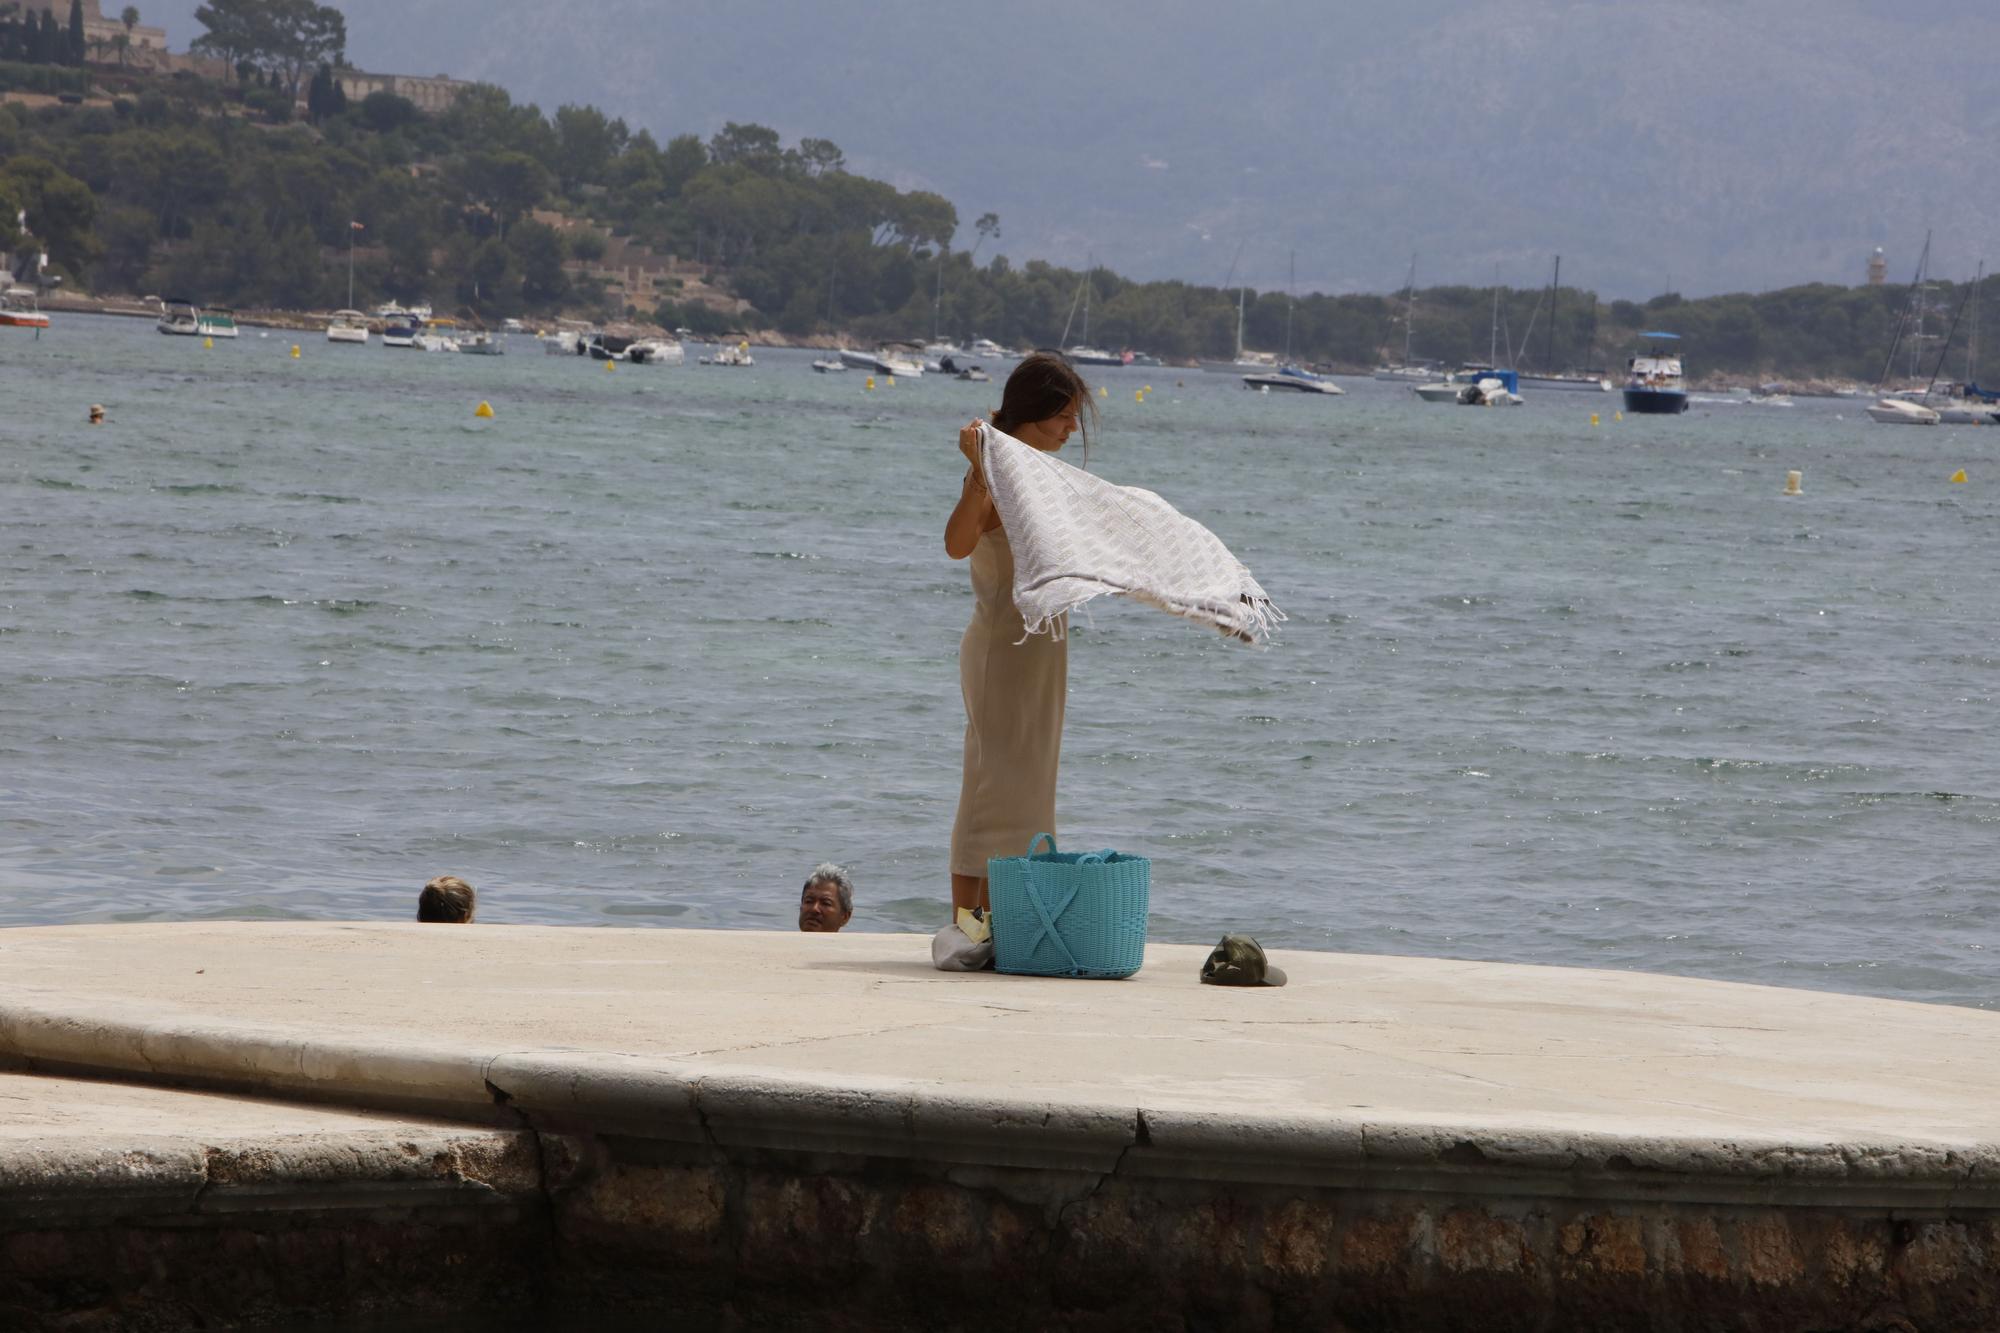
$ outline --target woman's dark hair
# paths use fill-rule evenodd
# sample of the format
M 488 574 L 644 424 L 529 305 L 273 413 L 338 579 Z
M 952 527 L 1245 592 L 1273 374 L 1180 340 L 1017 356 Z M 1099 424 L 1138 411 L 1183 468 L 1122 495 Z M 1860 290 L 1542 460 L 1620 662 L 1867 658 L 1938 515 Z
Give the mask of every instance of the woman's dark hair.
M 1082 417 L 1095 421 L 1097 411 L 1089 388 L 1075 368 L 1057 352 L 1037 351 L 1030 354 L 1010 374 L 1004 386 L 1001 406 L 992 418 L 995 428 L 1011 434 L 1022 426 L 1061 415 L 1075 403 L 1079 410 L 1079 424 L 1087 450 L 1090 432 Z

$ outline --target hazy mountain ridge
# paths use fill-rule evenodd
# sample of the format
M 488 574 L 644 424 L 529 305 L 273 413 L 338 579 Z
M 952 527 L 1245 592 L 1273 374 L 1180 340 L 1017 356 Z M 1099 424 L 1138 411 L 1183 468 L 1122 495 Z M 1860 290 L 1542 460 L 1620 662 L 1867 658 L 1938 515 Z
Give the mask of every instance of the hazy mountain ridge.
M 2000 113 L 1978 54 L 2000 30 L 1970 4 L 1909 8 L 1870 0 L 1589 4 L 1515 0 L 1487 6 L 1427 0 L 1385 14 L 1255 0 L 1226 10 L 1181 0 L 1111 0 L 1072 9 L 1044 0 L 956 12 L 901 0 L 871 8 L 866 21 L 800 0 L 751 0 L 727 9 L 663 9 L 640 0 L 604 0 L 587 12 L 523 0 L 345 0 L 352 58 L 363 67 L 488 79 L 547 109 L 591 101 L 662 138 L 745 119 L 840 142 L 856 170 L 951 197 L 965 221 L 990 208 L 1003 217 L 1002 253 L 1077 263 L 1086 255 L 1132 276 L 1219 282 L 1241 244 L 1240 281 L 1279 287 L 1294 249 L 1302 288 L 1386 290 L 1418 251 L 1422 280 L 1532 283 L 1559 251 L 1566 275 L 1609 296 L 1767 288 L 1803 281 L 1859 282 L 1868 250 L 1885 245 L 1900 277 L 1930 227 L 1946 272 L 1971 271 L 2000 198 L 2000 176 L 1982 168 Z

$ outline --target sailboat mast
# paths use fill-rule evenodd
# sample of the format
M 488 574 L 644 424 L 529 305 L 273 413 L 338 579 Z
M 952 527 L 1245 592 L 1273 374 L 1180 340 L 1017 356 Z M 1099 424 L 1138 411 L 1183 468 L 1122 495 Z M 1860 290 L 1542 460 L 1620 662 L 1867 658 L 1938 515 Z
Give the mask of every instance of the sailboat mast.
M 1545 360 L 1549 371 L 1553 373 L 1557 368 L 1554 356 L 1557 304 L 1559 298 L 1560 254 L 1555 256 L 1551 284 L 1550 317 L 1545 347 Z
M 1411 362 L 1411 352 L 1414 317 L 1415 290 L 1414 279 L 1417 256 L 1414 251 L 1406 280 L 1405 348 L 1402 364 L 1407 368 Z
M 350 238 L 350 249 L 348 269 L 348 277 L 349 297 L 348 306 L 351 310 L 354 305 L 354 224 L 350 222 L 349 234 Z
M 1239 287 L 1239 304 L 1235 346 L 1235 361 L 1240 365 L 1244 358 L 1244 335 L 1245 301 L 1248 286 Z
M 1927 265 L 1929 246 L 1928 234 L 1926 246 L 1920 261 L 1917 294 L 1916 316 L 1911 365 L 1911 376 L 1913 380 L 1920 375 L 1921 357 L 1921 345 L 1925 335 L 1923 331 L 1925 309 L 1928 303 Z
M 1289 365 L 1291 361 L 1293 308 L 1295 302 L 1296 260 L 1296 252 L 1291 251 L 1288 266 L 1288 297 L 1284 361 Z
M 1498 369 L 1497 354 L 1497 344 L 1499 325 L 1499 273 L 1497 265 L 1492 294 L 1492 308 L 1489 338 L 1489 351 L 1488 364 Z
M 1973 287 L 1972 316 L 1966 361 L 1966 382 L 1968 386 L 1976 384 L 1976 363 L 1977 341 L 1980 307 L 1979 293 L 1983 280 L 1983 260 L 1979 263 Z
M 1084 346 L 1090 346 L 1090 288 L 1097 285 L 1090 280 L 1098 267 L 1098 255 L 1087 253 L 1084 257 Z

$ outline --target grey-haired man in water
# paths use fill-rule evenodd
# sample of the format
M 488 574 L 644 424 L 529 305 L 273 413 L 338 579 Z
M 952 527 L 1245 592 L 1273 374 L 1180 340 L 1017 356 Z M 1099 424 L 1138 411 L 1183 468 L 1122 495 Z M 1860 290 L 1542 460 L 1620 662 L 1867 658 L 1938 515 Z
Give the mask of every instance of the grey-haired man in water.
M 822 863 L 813 869 L 803 887 L 800 901 L 799 928 L 804 933 L 834 933 L 842 929 L 852 918 L 854 884 L 847 870 L 833 863 Z

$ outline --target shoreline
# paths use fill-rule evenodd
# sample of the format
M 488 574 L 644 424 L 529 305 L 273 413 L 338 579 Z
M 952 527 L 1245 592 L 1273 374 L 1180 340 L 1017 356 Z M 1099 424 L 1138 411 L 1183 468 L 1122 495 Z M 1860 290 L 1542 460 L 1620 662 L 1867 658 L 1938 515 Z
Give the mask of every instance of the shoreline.
M 291 1235 L 302 1253 L 377 1243 L 388 1225 L 413 1254 L 458 1249 L 478 1272 L 512 1271 L 516 1298 L 593 1303 L 710 1319 L 810 1317 L 828 1283 L 853 1281 L 844 1326 L 921 1327 L 949 1291 L 981 1292 L 968 1326 L 1129 1327 L 1209 1309 L 1237 1327 L 1349 1326 L 1529 1329 L 1615 1310 L 1700 1324 L 1859 1328 L 1886 1307 L 1944 1326 L 1985 1326 L 2000 1314 L 2000 1274 L 1980 1257 L 2000 1236 L 2000 1143 L 1989 1109 L 2000 1088 L 2000 1014 L 1644 974 L 1282 951 L 1289 987 L 1245 992 L 1195 984 L 1203 949 L 1153 944 L 1132 981 L 1084 982 L 933 972 L 922 936 L 345 923 L 182 923 L 0 931 L 0 1057 L 22 1077 L 8 1092 L 47 1119 L 78 1098 L 146 1100 L 156 1147 L 139 1152 L 127 1112 L 102 1108 L 99 1131 L 49 1153 L 0 1150 L 0 1243 L 32 1230 L 48 1274 L 114 1243 L 133 1255 L 223 1242 L 232 1230 Z M 297 1297 L 298 1309 L 427 1308 L 424 1286 L 387 1271 L 340 1277 Z M 343 1128 L 303 1123 L 334 1108 L 357 1118 Z
M 98 297 L 51 293 L 39 302 L 44 312 L 158 319 L 159 310 L 134 297 Z M 323 333 L 332 317 L 332 311 L 234 310 L 239 326 L 305 333 Z M 742 334 L 752 347 L 823 351 L 874 345 L 879 340 L 824 333 L 796 338 L 767 329 Z M 1690 391 L 1708 393 L 1753 390 L 1773 380 L 1768 376 L 1718 373 L 1689 382 Z M 1783 381 L 1780 392 L 1795 397 L 1831 398 L 1860 396 L 1854 391 L 1844 392 L 1832 381 L 1808 377 L 1795 382 Z M 635 336 L 673 336 L 673 331 L 645 321 L 617 320 L 602 326 L 623 335 L 628 329 Z M 1169 361 L 1158 367 L 1132 367 L 1128 369 L 1204 373 L 1197 358 L 1182 363 Z M 1335 367 L 1319 372 L 1345 378 L 1373 379 L 1372 367 Z M 682 340 L 689 345 L 720 345 L 722 335 L 696 336 Z M 546 327 L 592 325 L 590 321 L 561 315 Z M 1583 401 L 1601 401 L 1589 394 L 1576 394 Z M 536 328 L 521 336 L 539 336 L 543 329 Z M 1616 397 L 1615 389 L 1602 398 Z M 1105 367 L 1087 367 L 1091 372 Z

